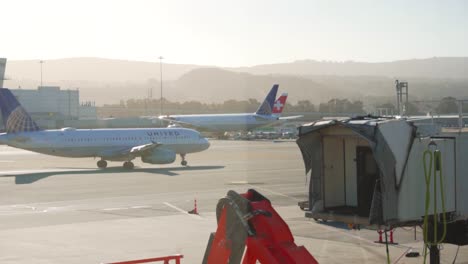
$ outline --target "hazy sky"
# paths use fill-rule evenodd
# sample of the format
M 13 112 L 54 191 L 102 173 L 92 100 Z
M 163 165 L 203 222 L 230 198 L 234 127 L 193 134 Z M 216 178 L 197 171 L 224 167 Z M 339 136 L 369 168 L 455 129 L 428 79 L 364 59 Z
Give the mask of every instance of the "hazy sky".
M 98 57 L 133 60 L 154 61 L 161 55 L 170 63 L 180 63 L 225 66 L 246 66 L 308 59 L 342 61 L 351 60 L 372 62 L 405 59 L 450 56 L 468 56 L 468 1 L 438 0 L 346 1 L 314 1 L 234 0 L 230 1 L 212 0 L 179 1 L 175 0 L 160 1 L 154 0 L 112 0 L 40 1 L 9 0 L 1 2 L 1 16 L 2 20 L 0 48 L 0 57 L 7 57 L 11 60 L 26 59 L 52 59 L 70 57 Z

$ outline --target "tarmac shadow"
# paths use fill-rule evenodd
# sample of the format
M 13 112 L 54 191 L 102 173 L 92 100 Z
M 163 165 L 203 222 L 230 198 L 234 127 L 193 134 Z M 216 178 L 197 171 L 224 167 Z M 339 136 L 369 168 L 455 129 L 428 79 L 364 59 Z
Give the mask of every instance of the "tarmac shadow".
M 175 176 L 179 175 L 176 171 L 184 171 L 207 170 L 223 169 L 226 166 L 188 166 L 186 167 L 180 167 L 158 168 L 141 168 L 135 167 L 134 169 L 130 170 L 119 167 L 113 167 L 102 169 L 76 170 L 79 168 L 65 168 L 72 170 L 54 171 L 47 172 L 27 173 L 11 174 L 7 174 L 0 176 L 1 177 L 15 177 L 15 184 L 30 184 L 40 180 L 51 176 L 62 175 L 73 175 L 96 174 L 114 174 L 118 173 L 139 172 L 155 174 L 159 174 L 169 176 Z

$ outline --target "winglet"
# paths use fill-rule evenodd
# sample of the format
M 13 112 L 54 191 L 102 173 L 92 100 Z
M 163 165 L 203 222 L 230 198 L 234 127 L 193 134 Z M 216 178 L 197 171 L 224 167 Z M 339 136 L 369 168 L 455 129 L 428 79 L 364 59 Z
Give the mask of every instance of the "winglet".
M 263 102 L 260 106 L 255 113 L 259 115 L 271 115 L 272 113 L 273 105 L 275 100 L 279 85 L 275 83 L 266 97 Z

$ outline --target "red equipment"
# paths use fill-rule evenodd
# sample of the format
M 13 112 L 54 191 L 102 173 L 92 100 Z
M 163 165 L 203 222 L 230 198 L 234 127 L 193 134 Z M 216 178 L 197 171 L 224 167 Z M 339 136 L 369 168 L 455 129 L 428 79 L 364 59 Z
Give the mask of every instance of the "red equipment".
M 384 244 L 386 243 L 384 240 L 383 242 L 382 234 L 383 236 L 384 232 L 388 232 L 386 231 L 381 229 L 377 230 L 377 231 L 379 235 L 379 240 L 373 242 L 378 243 Z M 399 243 L 394 242 L 393 231 L 393 229 L 390 229 L 389 232 L 390 233 L 389 237 L 389 241 L 387 241 L 388 244 L 396 245 Z
M 205 254 L 203 264 L 240 264 L 242 259 L 242 264 L 254 264 L 258 262 L 268 264 L 319 264 L 310 253 L 302 246 L 297 246 L 294 242 L 293 236 L 288 226 L 273 208 L 270 201 L 255 190 L 251 189 L 247 193 L 240 195 L 233 191 L 229 191 L 226 198 L 221 199 L 218 203 L 217 208 L 218 227 L 216 233 L 211 234 Z M 244 248 L 247 248 L 244 256 Z

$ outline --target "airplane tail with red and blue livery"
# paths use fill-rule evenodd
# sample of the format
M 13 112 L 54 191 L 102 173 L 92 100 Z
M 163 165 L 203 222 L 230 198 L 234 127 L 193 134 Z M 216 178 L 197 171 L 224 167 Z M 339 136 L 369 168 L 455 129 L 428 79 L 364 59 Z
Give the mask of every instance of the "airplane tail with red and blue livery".
M 272 115 L 273 107 L 276 96 L 278 89 L 279 84 L 274 84 L 270 91 L 266 97 L 263 102 L 260 106 L 254 114 L 267 116 Z
M 286 104 L 287 96 L 288 98 L 288 93 L 282 93 L 280 97 L 274 102 L 273 106 L 272 115 L 278 117 L 280 117 Z

